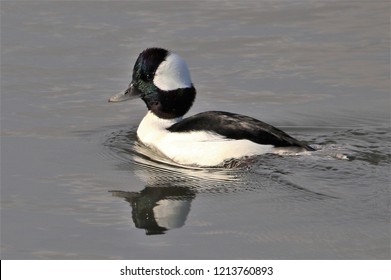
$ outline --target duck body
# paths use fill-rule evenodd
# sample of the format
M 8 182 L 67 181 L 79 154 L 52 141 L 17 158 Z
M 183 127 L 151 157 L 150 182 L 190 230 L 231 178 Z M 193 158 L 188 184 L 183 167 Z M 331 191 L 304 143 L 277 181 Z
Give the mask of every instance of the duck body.
M 281 130 L 254 118 L 229 112 L 215 111 L 203 112 L 187 118 L 183 117 L 193 104 L 196 95 L 196 91 L 191 81 L 189 72 L 185 61 L 179 56 L 161 48 L 145 49 L 138 57 L 133 70 L 133 79 L 127 90 L 111 97 L 109 101 L 116 102 L 139 97 L 144 101 L 148 108 L 148 112 L 139 125 L 137 132 L 139 140 L 144 144 L 178 164 L 204 167 L 223 166 L 225 161 L 269 153 L 276 153 L 280 154 L 310 151 L 315 150 L 304 143 L 293 138 Z

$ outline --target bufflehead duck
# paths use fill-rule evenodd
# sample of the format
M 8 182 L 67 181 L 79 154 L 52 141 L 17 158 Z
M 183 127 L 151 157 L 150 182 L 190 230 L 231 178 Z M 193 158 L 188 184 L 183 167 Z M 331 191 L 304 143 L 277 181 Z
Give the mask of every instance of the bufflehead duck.
M 232 159 L 238 159 L 268 153 L 297 153 L 307 151 L 313 151 L 314 149 L 302 142 L 295 139 L 279 129 L 251 117 L 228 112 L 216 111 L 203 112 L 187 118 L 183 118 L 193 104 L 196 94 L 196 90 L 191 80 L 189 71 L 186 62 L 178 55 L 162 48 L 148 48 L 139 55 L 133 68 L 132 81 L 126 90 L 109 98 L 109 102 L 118 102 L 137 98 L 141 98 L 148 108 L 148 112 L 139 125 L 137 132 L 139 140 L 144 144 L 178 164 L 203 167 L 224 166 L 224 163 Z

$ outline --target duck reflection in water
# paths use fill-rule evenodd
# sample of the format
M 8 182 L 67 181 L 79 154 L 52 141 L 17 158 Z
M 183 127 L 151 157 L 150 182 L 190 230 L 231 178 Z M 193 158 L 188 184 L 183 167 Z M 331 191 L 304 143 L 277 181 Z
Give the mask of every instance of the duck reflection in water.
M 195 197 L 196 192 L 187 187 L 173 186 L 167 183 L 164 187 L 160 183 L 159 186 L 148 186 L 139 192 L 117 191 L 110 191 L 113 196 L 123 198 L 129 203 L 132 208 L 132 218 L 134 223 L 137 228 L 145 229 L 147 235 L 164 234 L 167 230 L 181 227 L 184 225 L 189 212 L 190 212 L 191 202 Z
M 206 191 L 210 194 L 213 190 L 224 191 L 226 187 L 232 190 L 236 190 L 234 183 L 238 180 L 238 172 L 227 169 L 219 169 L 189 168 L 176 165 L 159 156 L 155 151 L 148 148 L 137 140 L 136 129 L 129 130 L 121 130 L 109 136 L 105 144 L 115 152 L 116 158 L 123 159 L 118 165 L 118 169 L 128 172 L 130 170 L 146 186 L 140 191 L 110 190 L 112 196 L 122 198 L 129 203 L 132 209 L 132 218 L 134 223 L 137 228 L 145 229 L 147 235 L 163 234 L 170 229 L 179 228 L 185 225 L 186 220 L 191 208 L 191 203 L 198 193 L 202 193 Z M 135 143 L 130 148 L 128 143 Z

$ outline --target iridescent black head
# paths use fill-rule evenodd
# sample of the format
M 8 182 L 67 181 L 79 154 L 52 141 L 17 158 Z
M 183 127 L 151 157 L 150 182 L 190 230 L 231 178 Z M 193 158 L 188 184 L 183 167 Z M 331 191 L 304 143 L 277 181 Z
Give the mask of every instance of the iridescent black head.
M 191 107 L 195 98 L 196 91 L 191 81 L 189 70 L 184 60 L 178 55 L 161 48 L 150 48 L 143 51 L 137 59 L 133 69 L 132 80 L 128 88 L 125 92 L 112 96 L 108 101 L 115 102 L 122 101 L 139 97 L 146 103 L 148 109 L 161 118 L 175 118 L 183 116 Z

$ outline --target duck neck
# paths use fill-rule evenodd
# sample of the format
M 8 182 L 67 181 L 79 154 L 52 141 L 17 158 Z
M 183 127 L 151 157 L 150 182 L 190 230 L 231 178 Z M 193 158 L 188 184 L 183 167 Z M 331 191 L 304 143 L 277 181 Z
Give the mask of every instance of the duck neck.
M 146 104 L 148 109 L 154 114 L 158 117 L 164 119 L 173 119 L 181 117 L 187 113 L 191 107 L 195 99 L 196 91 L 193 85 L 188 88 L 183 88 L 170 91 L 163 91 L 159 90 L 153 93 L 141 97 Z

